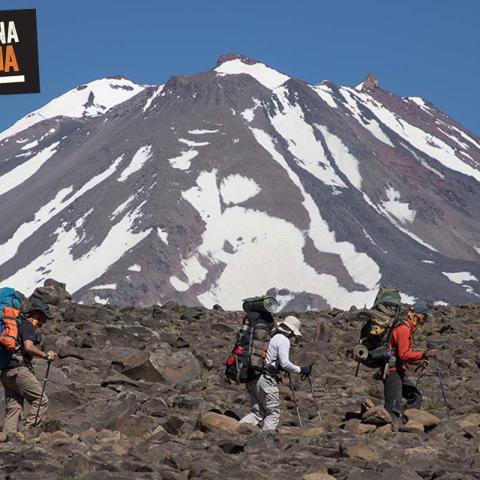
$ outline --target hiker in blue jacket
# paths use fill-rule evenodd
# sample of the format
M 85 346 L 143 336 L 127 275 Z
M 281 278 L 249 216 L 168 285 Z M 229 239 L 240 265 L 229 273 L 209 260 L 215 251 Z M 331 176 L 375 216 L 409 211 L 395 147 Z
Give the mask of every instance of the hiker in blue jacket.
M 32 362 L 34 357 L 52 361 L 58 356 L 54 351 L 44 352 L 37 346 L 40 342 L 38 329 L 42 327 L 47 320 L 53 318 L 47 305 L 38 303 L 31 306 L 23 312 L 26 317 L 19 328 L 18 347 L 6 368 L 1 371 L 0 379 L 5 391 L 5 414 L 2 439 L 6 440 L 8 434 L 17 432 L 19 420 L 25 401 L 30 405 L 30 410 L 24 422 L 24 427 L 30 427 L 40 423 L 47 409 L 48 399 L 44 392 L 42 397 L 42 387 L 33 370 Z

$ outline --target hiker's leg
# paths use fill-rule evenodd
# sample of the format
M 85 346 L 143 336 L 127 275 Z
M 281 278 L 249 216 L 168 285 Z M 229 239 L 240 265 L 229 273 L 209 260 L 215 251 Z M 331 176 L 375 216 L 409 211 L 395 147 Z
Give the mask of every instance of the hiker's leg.
M 402 380 L 398 372 L 390 372 L 384 382 L 384 397 L 385 401 L 384 405 L 386 410 L 390 413 L 394 421 L 401 418 L 402 410 L 401 406 L 402 402 Z
M 23 398 L 15 389 L 15 384 L 16 376 L 14 373 L 15 368 L 10 370 L 5 370 L 1 376 L 1 381 L 5 391 L 5 414 L 3 428 L 3 433 L 7 434 L 13 432 L 17 432 L 18 428 L 18 423 L 23 407 Z
M 280 421 L 280 398 L 279 391 L 276 380 L 269 376 L 262 375 L 257 385 L 257 393 L 261 403 L 265 411 L 265 416 L 262 429 L 264 431 L 275 431 Z
M 17 387 L 19 391 L 25 399 L 30 405 L 30 409 L 27 417 L 25 421 L 25 427 L 35 426 L 35 421 L 38 411 L 38 417 L 37 424 L 41 423 L 42 418 L 47 410 L 48 404 L 48 399 L 45 393 L 41 398 L 42 387 L 40 383 L 33 373 L 25 367 L 20 367 L 17 376 Z
M 405 409 L 411 408 L 420 409 L 422 404 L 422 397 L 421 393 L 418 389 L 408 377 L 404 376 L 402 380 L 402 393 L 403 397 L 407 400 L 407 405 L 406 403 Z
M 263 420 L 264 415 L 264 411 L 261 405 L 257 395 L 257 386 L 258 378 L 247 382 L 246 387 L 249 394 L 250 404 L 251 411 L 240 420 L 240 423 L 248 423 L 252 424 L 257 425 Z

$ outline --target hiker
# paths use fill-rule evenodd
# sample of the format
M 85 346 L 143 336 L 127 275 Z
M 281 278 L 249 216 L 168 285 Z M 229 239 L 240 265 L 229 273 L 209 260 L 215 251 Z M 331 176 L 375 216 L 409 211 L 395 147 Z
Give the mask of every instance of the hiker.
M 424 303 L 416 303 L 409 308 L 406 320 L 401 323 L 393 329 L 389 345 L 392 350 L 392 356 L 389 362 L 387 375 L 384 381 L 384 388 L 385 408 L 390 414 L 395 424 L 401 423 L 403 419 L 402 400 L 402 396 L 407 402 L 405 408 L 421 408 L 422 396 L 418 389 L 406 375 L 407 365 L 419 365 L 422 361 L 426 361 L 430 358 L 436 357 L 438 352 L 436 349 L 431 349 L 424 352 L 412 350 L 414 339 L 414 333 L 418 328 L 424 324 L 429 314 L 428 306 Z
M 263 422 L 262 431 L 275 432 L 280 420 L 280 399 L 278 386 L 279 380 L 279 375 L 282 371 L 301 374 L 306 377 L 311 373 L 311 366 L 301 367 L 294 364 L 289 360 L 290 346 L 290 338 L 294 336 L 300 337 L 300 320 L 293 316 L 288 316 L 273 330 L 271 339 L 268 345 L 263 371 L 259 376 L 247 382 L 247 389 L 250 395 L 251 412 L 241 419 L 239 423 L 250 423 L 258 426 Z
M 44 352 L 38 348 L 39 340 L 39 330 L 47 320 L 52 318 L 48 305 L 37 303 L 29 306 L 24 312 L 23 321 L 19 328 L 17 348 L 6 368 L 2 370 L 0 378 L 5 391 L 5 416 L 3 428 L 4 440 L 8 433 L 17 432 L 19 420 L 25 401 L 31 406 L 24 423 L 25 427 L 35 426 L 35 421 L 38 413 L 37 425 L 39 424 L 47 409 L 48 399 L 44 393 L 42 397 L 42 387 L 33 370 L 32 361 L 34 357 L 52 361 L 58 356 L 54 351 Z

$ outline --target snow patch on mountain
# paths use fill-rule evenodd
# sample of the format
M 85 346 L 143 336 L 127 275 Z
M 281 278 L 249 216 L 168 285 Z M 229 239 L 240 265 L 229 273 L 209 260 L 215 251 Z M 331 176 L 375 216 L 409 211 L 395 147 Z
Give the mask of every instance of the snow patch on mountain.
M 238 204 L 242 203 L 258 194 L 260 192 L 260 188 L 254 180 L 237 174 L 233 174 L 225 178 L 220 185 L 220 192 L 223 202 L 228 205 L 233 204 Z
M 270 89 L 274 89 L 286 82 L 290 77 L 279 72 L 261 63 L 248 64 L 243 62 L 241 59 L 234 59 L 221 64 L 215 68 L 216 73 L 221 76 L 225 75 L 246 74 L 256 79 L 261 84 Z
M 142 269 L 140 265 L 138 264 L 134 264 L 127 268 L 128 271 L 136 272 L 140 272 Z
M 319 95 L 322 100 L 326 102 L 329 107 L 334 108 L 338 108 L 335 100 L 332 94 L 333 92 L 327 85 L 321 84 L 319 85 L 311 86 L 312 89 Z
M 400 202 L 400 192 L 396 191 L 391 185 L 386 189 L 386 193 L 388 200 L 381 203 L 385 211 L 397 218 L 401 223 L 410 223 L 414 221 L 416 215 L 416 211 L 410 208 L 409 204 L 405 202 Z
M 475 277 L 472 273 L 468 272 L 442 272 L 449 280 L 453 282 L 458 284 L 462 284 L 467 281 L 478 281 L 477 277 Z
M 121 174 L 118 179 L 119 182 L 124 182 L 134 173 L 140 170 L 147 161 L 152 158 L 152 145 L 147 145 L 140 148 L 134 155 L 129 165 L 125 168 Z
M 371 119 L 367 120 L 361 113 L 357 100 L 352 92 L 356 90 L 346 87 L 340 88 L 340 92 L 346 102 L 344 105 L 349 111 L 356 120 L 376 138 L 389 146 L 394 147 L 394 145 L 386 134 L 382 129 L 379 123 L 375 119 Z
M 43 120 L 63 116 L 75 118 L 90 117 L 101 115 L 117 105 L 124 102 L 142 91 L 145 87 L 134 83 L 127 79 L 123 78 L 104 78 L 80 86 L 54 99 L 43 107 L 29 114 L 18 121 L 11 127 L 0 134 L 0 141 L 8 137 L 16 134 Z
M 56 241 L 30 264 L 20 269 L 13 275 L 4 281 L 7 283 L 22 285 L 22 289 L 29 295 L 40 284 L 48 277 L 61 278 L 66 282 L 72 293 L 87 285 L 106 273 L 110 267 L 122 257 L 125 253 L 136 245 L 150 233 L 151 229 L 138 232 L 133 231 L 135 221 L 139 215 L 144 202 L 139 207 L 125 216 L 111 228 L 101 244 L 94 247 L 86 254 L 75 259 L 71 253 L 72 249 L 80 240 L 80 231 L 82 225 L 71 226 L 66 221 L 55 231 Z
M 210 144 L 210 142 L 198 142 L 182 138 L 179 138 L 179 142 L 184 144 L 190 147 L 192 147 L 205 146 Z
M 96 295 L 94 298 L 94 302 L 98 304 L 105 305 L 106 305 L 110 302 L 109 301 L 108 299 L 101 298 L 100 296 Z
M 362 185 L 362 178 L 359 169 L 359 162 L 350 152 L 340 139 L 333 134 L 324 126 L 316 124 L 314 125 L 320 132 L 325 140 L 328 148 L 334 159 L 337 166 L 349 181 L 357 190 L 361 191 Z
M 112 175 L 116 170 L 124 155 L 119 157 L 104 171 L 92 178 L 78 190 L 73 195 L 69 196 L 73 191 L 73 187 L 62 188 L 56 195 L 55 198 L 40 208 L 35 214 L 33 220 L 24 223 L 17 229 L 12 237 L 0 246 L 0 265 L 5 263 L 16 255 L 21 244 L 41 227 L 49 221 L 56 215 L 73 203 L 87 192 L 91 190 Z
M 34 148 L 39 145 L 42 141 L 53 133 L 55 133 L 55 129 L 51 128 L 48 132 L 38 139 L 31 142 L 21 147 L 21 150 L 26 151 L 28 151 Z
M 157 229 L 157 233 L 160 239 L 167 245 L 168 245 L 168 232 L 165 230 L 158 227 Z
M 192 129 L 194 130 L 190 130 L 187 132 L 194 135 L 211 134 L 216 133 L 220 131 L 217 129 L 209 129 L 211 130 L 205 129 Z
M 451 134 L 440 128 L 438 128 L 438 132 L 439 131 L 444 135 L 451 139 L 452 140 L 462 149 L 468 150 L 470 147 L 470 146 L 463 142 L 457 137 Z
M 162 93 L 164 86 L 165 85 L 160 85 L 159 87 L 155 89 L 153 93 L 147 100 L 143 108 L 143 112 L 145 112 L 150 109 L 151 106 L 153 101 Z
M 33 176 L 56 152 L 60 142 L 55 142 L 18 166 L 14 168 L 0 177 L 0 196 L 22 184 Z
M 107 284 L 94 286 L 89 288 L 89 290 L 99 290 L 112 289 L 116 289 L 117 286 L 116 283 L 112 283 L 114 284 Z
M 299 165 L 318 179 L 325 184 L 335 187 L 347 188 L 345 184 L 337 174 L 327 159 L 322 145 L 319 139 L 316 138 L 312 126 L 305 121 L 304 112 L 298 104 L 291 104 L 287 97 L 287 90 L 283 87 L 276 90 L 275 95 L 283 107 L 283 110 L 278 109 L 274 115 L 270 117 L 270 121 L 279 134 L 284 138 L 287 143 L 289 150 L 295 158 Z
M 205 280 L 208 271 L 200 262 L 196 255 L 193 255 L 187 259 L 182 260 L 181 264 L 183 274 L 187 277 L 187 282 L 182 281 L 182 280 L 175 276 L 170 277 L 170 282 L 173 287 L 178 291 L 186 291 L 193 285 L 201 283 Z
M 170 283 L 176 291 L 180 292 L 184 292 L 188 290 L 189 290 L 190 286 L 189 284 L 184 282 L 180 280 L 176 276 L 172 276 L 169 280 Z
M 134 194 L 132 195 L 131 195 L 121 204 L 113 211 L 110 217 L 111 220 L 114 220 L 115 218 L 126 210 L 135 198 L 137 196 Z
M 423 111 L 431 116 L 435 116 L 434 115 L 430 110 L 429 106 L 425 100 L 424 100 L 420 97 L 408 97 L 404 100 L 410 101 L 416 104 Z
M 184 151 L 178 156 L 168 160 L 172 167 L 181 170 L 186 170 L 190 169 L 191 165 L 191 160 L 198 155 L 198 151 L 192 149 Z
M 451 128 L 457 132 L 466 140 L 476 147 L 478 149 L 480 149 L 480 143 L 478 143 L 475 139 L 468 135 L 464 132 L 456 127 L 452 125 L 449 127 Z
M 413 304 L 417 301 L 417 297 L 414 297 L 405 293 L 400 291 L 399 293 L 400 293 L 402 303 Z
M 245 109 L 242 113 L 241 111 L 241 116 L 248 122 L 252 122 L 254 118 L 254 114 L 256 109 L 260 106 L 261 106 L 261 102 L 255 98 L 253 98 L 254 106 L 254 107 L 247 109 Z

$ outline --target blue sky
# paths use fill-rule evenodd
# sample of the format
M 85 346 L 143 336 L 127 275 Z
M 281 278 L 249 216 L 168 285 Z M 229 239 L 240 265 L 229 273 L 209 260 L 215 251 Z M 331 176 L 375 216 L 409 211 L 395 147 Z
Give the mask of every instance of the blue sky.
M 138 83 L 163 84 L 172 74 L 187 74 L 210 69 L 222 53 L 237 52 L 254 57 L 285 73 L 313 83 L 326 79 L 345 85 L 356 85 L 370 71 L 376 75 L 382 87 L 403 96 L 422 96 L 480 136 L 479 52 L 480 48 L 480 1 L 416 0 L 391 1 L 379 0 L 340 0 L 336 2 L 317 0 L 244 0 L 235 2 L 227 0 L 183 0 L 178 2 L 159 0 L 84 0 L 77 2 L 62 0 L 1 0 L 0 9 L 37 8 L 42 94 L 0 96 L 0 132 L 23 116 L 77 85 L 107 76 L 121 74 Z

